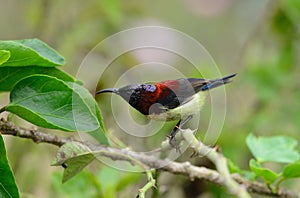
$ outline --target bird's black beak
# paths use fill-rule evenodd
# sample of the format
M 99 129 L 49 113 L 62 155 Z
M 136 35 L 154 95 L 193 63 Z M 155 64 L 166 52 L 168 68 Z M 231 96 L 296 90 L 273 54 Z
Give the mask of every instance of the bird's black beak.
M 103 93 L 106 93 L 107 92 L 119 94 L 119 89 L 115 88 L 109 88 L 101 90 L 100 90 L 96 92 L 96 95 Z

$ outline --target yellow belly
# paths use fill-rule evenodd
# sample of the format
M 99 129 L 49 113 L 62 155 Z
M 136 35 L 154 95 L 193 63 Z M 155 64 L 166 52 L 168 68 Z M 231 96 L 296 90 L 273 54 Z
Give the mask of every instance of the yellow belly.
M 199 93 L 193 96 L 191 100 L 174 109 L 170 109 L 163 113 L 159 114 L 151 114 L 147 116 L 150 119 L 163 121 L 167 121 L 180 120 L 178 119 L 189 117 L 187 116 L 195 114 L 199 112 L 204 103 L 206 94 L 202 92 L 201 94 Z

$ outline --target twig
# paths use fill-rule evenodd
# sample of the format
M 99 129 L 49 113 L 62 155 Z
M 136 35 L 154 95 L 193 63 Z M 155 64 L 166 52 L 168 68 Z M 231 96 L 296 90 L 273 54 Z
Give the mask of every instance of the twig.
M 140 189 L 139 188 L 139 193 L 137 197 L 138 198 L 145 198 L 145 194 L 150 188 L 155 187 L 155 182 L 157 181 L 153 178 L 152 174 L 152 170 L 147 170 L 146 173 L 148 182 L 145 186 Z
M 93 150 L 98 151 L 102 150 L 102 156 L 107 157 L 113 160 L 118 160 L 127 161 L 131 162 L 131 158 L 137 160 L 151 168 L 158 169 L 169 172 L 174 174 L 178 174 L 188 176 L 192 180 L 196 178 L 206 180 L 222 186 L 226 186 L 226 179 L 224 179 L 223 173 L 218 173 L 217 171 L 213 170 L 203 167 L 199 167 L 192 165 L 188 162 L 181 163 L 167 160 L 162 160 L 150 155 L 145 155 L 141 153 L 135 152 L 128 149 L 121 149 L 109 147 L 98 145 L 93 145 L 86 142 L 80 142 L 87 145 Z M 40 143 L 47 143 L 55 145 L 60 146 L 64 144 L 69 141 L 75 141 L 70 139 L 65 138 L 61 138 L 53 135 L 35 131 L 26 130 L 16 126 L 12 123 L 1 119 L 0 122 L 0 132 L 5 135 L 13 135 L 18 137 L 31 139 L 35 142 Z M 291 198 L 295 198 L 299 197 L 296 193 L 291 191 L 280 188 L 276 193 L 271 192 L 264 184 L 256 182 L 252 182 L 245 179 L 238 175 L 234 174 L 235 175 L 230 175 L 234 180 L 245 187 L 248 191 L 263 195 L 267 195 L 275 197 Z
M 6 121 L 2 118 L 1 117 L 0 124 L 0 130 L 2 134 L 9 135 L 17 136 L 23 138 L 31 139 L 36 143 L 47 143 L 52 144 L 57 146 L 61 146 L 67 142 L 67 141 L 71 141 L 66 138 L 63 138 L 50 134 L 39 132 L 35 130 L 32 130 L 24 129 L 14 125 L 12 122 Z

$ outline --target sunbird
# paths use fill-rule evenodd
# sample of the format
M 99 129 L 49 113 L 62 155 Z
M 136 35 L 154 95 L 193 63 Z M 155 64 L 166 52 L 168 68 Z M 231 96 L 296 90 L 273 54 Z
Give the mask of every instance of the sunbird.
M 178 122 L 172 131 L 169 137 L 169 143 L 174 147 L 175 136 L 179 129 L 191 119 L 193 115 L 199 112 L 201 106 L 203 105 L 205 96 L 204 92 L 231 82 L 231 79 L 237 74 L 235 73 L 222 78 L 210 80 L 201 78 L 182 78 L 174 80 L 167 80 L 154 83 L 132 84 L 119 88 L 107 88 L 96 92 L 96 95 L 99 94 L 108 92 L 116 94 L 120 96 L 134 108 L 142 114 L 151 119 L 163 121 L 171 121 L 178 120 Z

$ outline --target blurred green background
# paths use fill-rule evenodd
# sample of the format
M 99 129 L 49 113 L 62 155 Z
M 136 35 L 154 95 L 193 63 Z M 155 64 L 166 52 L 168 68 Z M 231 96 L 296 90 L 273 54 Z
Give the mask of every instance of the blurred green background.
M 245 144 L 245 137 L 251 132 L 256 134 L 269 136 L 283 134 L 299 139 L 300 123 L 300 64 L 300 42 L 300 0 L 252 0 L 221 0 L 145 1 L 129 0 L 125 1 L 109 0 L 64 1 L 54 0 L 46 0 L 8 1 L 0 0 L 0 40 L 10 39 L 39 38 L 61 53 L 66 59 L 67 63 L 62 69 L 75 76 L 80 64 L 89 51 L 102 40 L 115 33 L 133 27 L 147 25 L 156 25 L 170 27 L 186 33 L 204 45 L 214 59 L 223 74 L 239 73 L 232 84 L 226 87 L 227 99 L 227 113 L 224 127 L 217 143 L 221 147 L 224 154 L 243 169 L 248 169 L 248 163 L 251 156 Z M 49 166 L 57 148 L 50 145 L 37 145 L 28 140 L 11 137 L 5 137 L 8 154 L 20 190 L 28 197 L 133 197 L 135 193 L 146 182 L 145 175 L 123 172 L 95 163 L 86 170 L 66 184 L 61 184 L 62 169 Z M 158 191 L 149 192 L 148 197 L 231 197 L 224 189 L 201 180 L 191 182 L 187 178 L 166 173 L 161 173 L 158 178 Z M 97 88 L 113 86 L 113 81 L 121 76 L 123 72 L 140 63 L 139 58 L 129 54 L 119 58 L 113 63 L 119 67 L 110 68 L 106 77 L 102 78 Z M 109 101 L 109 97 L 98 98 L 107 128 L 114 131 L 110 110 L 105 104 Z M 299 192 L 300 180 L 293 180 L 283 184 L 288 188 Z M 210 163 L 204 159 L 199 160 L 183 157 L 180 161 L 189 160 L 196 164 L 212 167 Z M 209 119 L 209 110 L 202 113 L 200 123 L 206 126 Z M 2 93 L 0 97 L 0 107 L 8 104 L 8 94 Z M 186 67 L 186 73 L 192 76 L 199 76 Z M 162 134 L 156 141 L 161 141 L 166 135 Z M 276 165 L 268 165 L 276 170 Z M 102 56 L 105 60 L 105 48 Z M 87 87 L 93 92 L 93 87 Z

